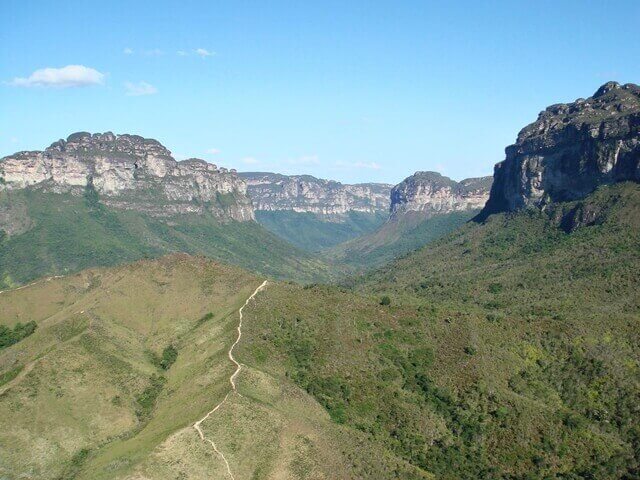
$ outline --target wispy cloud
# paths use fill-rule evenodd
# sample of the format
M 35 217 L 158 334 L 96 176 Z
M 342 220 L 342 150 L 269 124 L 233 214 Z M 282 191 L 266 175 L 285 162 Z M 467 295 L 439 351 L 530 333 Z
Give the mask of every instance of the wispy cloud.
M 382 167 L 381 165 L 375 162 L 362 162 L 360 161 L 351 163 L 345 162 L 339 162 L 334 163 L 337 167 L 346 168 L 360 168 L 376 170 L 380 170 Z
M 178 56 L 188 56 L 188 52 L 187 52 L 183 50 L 179 50 L 176 52 Z
M 242 159 L 242 163 L 249 165 L 254 165 L 259 163 L 261 162 L 257 159 L 253 157 L 246 157 Z
M 210 155 L 216 155 L 220 153 L 221 151 L 219 149 L 215 148 L 211 148 L 207 150 L 206 149 L 206 153 Z
M 9 82 L 10 85 L 21 87 L 45 87 L 62 88 L 79 87 L 102 84 L 105 76 L 97 70 L 81 65 L 70 65 L 60 68 L 45 68 L 34 71 L 29 77 L 24 78 L 18 77 Z
M 152 95 L 158 92 L 157 88 L 150 84 L 143 81 L 135 83 L 131 82 L 125 82 L 124 84 L 126 91 L 126 95 L 131 96 L 137 96 Z
M 198 55 L 203 58 L 211 56 L 215 54 L 215 53 L 203 48 L 198 48 L 195 50 L 195 54 Z
M 123 54 L 127 55 L 131 55 L 135 53 L 134 50 L 128 47 L 127 47 L 123 49 Z

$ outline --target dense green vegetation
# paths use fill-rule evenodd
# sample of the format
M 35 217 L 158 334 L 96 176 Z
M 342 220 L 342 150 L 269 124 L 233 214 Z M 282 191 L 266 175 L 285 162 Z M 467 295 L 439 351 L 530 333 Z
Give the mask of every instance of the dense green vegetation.
M 311 213 L 302 213 L 283 210 L 281 211 L 256 211 L 256 220 L 268 230 L 300 248 L 312 252 L 316 252 L 322 249 L 331 247 L 349 240 L 372 232 L 386 220 L 387 214 L 371 214 L 350 211 L 346 216 L 330 219 Z
M 37 326 L 34 321 L 30 321 L 24 324 L 19 322 L 11 328 L 4 325 L 0 325 L 0 350 L 16 343 L 29 336 L 36 330 Z
M 544 213 L 537 210 L 490 217 L 486 224 L 468 224 L 445 238 L 360 279 L 350 289 L 315 286 L 305 289 L 292 285 L 272 286 L 267 299 L 252 311 L 242 357 L 268 371 L 280 371 L 314 396 L 328 411 L 335 422 L 365 435 L 371 443 L 382 445 L 420 470 L 444 479 L 508 478 L 523 479 L 640 478 L 640 425 L 637 420 L 640 397 L 640 186 L 619 185 L 601 189 L 584 201 L 557 206 Z M 579 208 L 593 213 L 591 225 L 567 227 L 567 215 Z M 380 305 L 383 297 L 389 296 L 389 305 Z
M 206 255 L 228 263 L 232 263 L 279 278 L 289 278 L 301 281 L 316 281 L 330 278 L 331 272 L 328 266 L 308 253 L 296 249 L 253 222 L 230 222 L 222 224 L 210 215 L 182 215 L 176 218 L 158 219 L 135 212 L 111 209 L 99 203 L 97 194 L 90 187 L 82 198 L 69 195 L 46 194 L 32 190 L 0 192 L 0 210 L 12 209 L 11 219 L 17 232 L 7 236 L 0 230 L 0 288 L 10 288 L 42 276 L 68 273 L 95 266 L 106 266 L 130 262 L 140 258 L 154 257 L 175 251 Z
M 458 228 L 478 213 L 477 211 L 470 211 L 438 215 L 424 220 L 419 213 L 408 213 L 398 218 L 392 218 L 375 231 L 336 246 L 326 251 L 325 256 L 333 261 L 341 262 L 358 269 L 364 269 L 381 266 L 408 252 L 424 246 L 444 236 Z

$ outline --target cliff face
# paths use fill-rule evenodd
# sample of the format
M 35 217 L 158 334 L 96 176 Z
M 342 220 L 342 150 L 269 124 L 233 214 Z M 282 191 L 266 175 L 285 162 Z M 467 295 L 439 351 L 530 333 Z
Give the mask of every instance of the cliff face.
M 530 206 L 541 207 L 553 202 L 582 199 L 600 185 L 626 181 L 640 181 L 640 87 L 632 84 L 620 85 L 613 81 L 601 86 L 593 96 L 587 99 L 579 99 L 572 103 L 554 105 L 541 112 L 537 120 L 523 129 L 519 134 L 516 143 L 506 148 L 506 159 L 495 166 L 493 189 L 481 219 L 494 212 L 511 211 Z
M 101 202 L 112 207 L 139 211 L 156 216 L 168 216 L 176 214 L 210 212 L 222 220 L 248 221 L 254 218 L 251 202 L 246 194 L 246 185 L 233 170 L 229 171 L 198 159 L 191 159 L 178 162 L 171 156 L 171 152 L 155 140 L 133 135 L 95 134 L 80 132 L 54 143 L 43 151 L 22 152 L 0 159 L 0 190 L 34 188 L 49 192 L 81 195 L 89 188 L 93 188 L 97 193 Z
M 436 215 L 479 209 L 484 206 L 488 198 L 492 177 L 471 178 L 457 182 L 436 172 L 417 172 L 391 189 L 391 201 L 390 210 L 392 218 L 410 212 L 419 212 L 426 218 Z
M 290 210 L 298 212 L 308 212 L 333 217 L 341 217 L 350 211 L 371 213 L 386 212 L 389 207 L 389 193 L 392 185 L 372 183 L 349 185 L 334 181 L 319 179 L 309 175 L 295 176 L 290 176 L 271 173 L 253 172 L 247 172 L 238 174 L 247 182 L 249 196 L 252 200 L 256 210 L 272 211 L 281 210 Z

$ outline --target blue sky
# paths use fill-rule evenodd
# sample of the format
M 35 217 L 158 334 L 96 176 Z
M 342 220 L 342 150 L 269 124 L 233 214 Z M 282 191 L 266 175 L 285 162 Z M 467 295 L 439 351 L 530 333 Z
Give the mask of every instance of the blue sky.
M 158 139 L 180 159 L 193 156 L 243 171 L 258 170 L 311 174 L 348 182 L 381 181 L 396 183 L 417 170 L 437 170 L 456 179 L 489 174 L 522 127 L 533 120 L 546 105 L 589 96 L 606 80 L 640 83 L 640 1 L 506 1 L 462 2 L 397 1 L 306 2 L 210 1 L 0 1 L 0 157 L 20 150 L 41 149 L 75 131 L 134 133 Z M 37 72 L 46 68 L 60 69 L 70 65 L 82 66 L 64 70 Z

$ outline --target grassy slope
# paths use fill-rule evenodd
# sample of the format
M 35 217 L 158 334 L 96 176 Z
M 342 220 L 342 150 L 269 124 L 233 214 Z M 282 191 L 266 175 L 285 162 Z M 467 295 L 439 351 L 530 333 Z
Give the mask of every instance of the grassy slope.
M 229 388 L 228 378 L 233 370 L 226 353 L 236 334 L 237 310 L 261 280 L 237 269 L 223 266 L 204 259 L 177 255 L 156 261 L 144 261 L 116 269 L 86 271 L 71 277 L 40 282 L 33 286 L 0 294 L 0 323 L 10 325 L 27 317 L 38 322 L 37 332 L 16 345 L 0 351 L 0 371 L 21 370 L 17 376 L 0 387 L 0 421 L 4 427 L 0 433 L 0 477 L 51 478 L 224 478 L 224 465 L 207 444 L 202 443 L 191 425 L 221 400 Z M 341 473 L 345 461 L 328 447 L 334 441 L 332 424 L 320 407 L 290 384 L 277 385 L 267 376 L 248 369 L 240 375 L 239 384 L 245 398 L 232 397 L 218 417 L 202 424 L 207 434 L 214 436 L 240 478 L 266 478 L 277 470 L 286 478 L 299 478 L 293 472 L 323 473 L 327 468 Z M 170 343 L 178 349 L 177 361 L 167 372 L 155 366 L 150 351 L 159 354 Z M 282 443 L 279 450 L 274 438 Z
M 110 209 L 85 198 L 23 190 L 11 193 L 0 193 L 0 207 L 26 212 L 30 228 L 26 232 L 3 238 L 0 233 L 0 288 L 14 286 L 42 276 L 72 272 L 94 266 L 105 266 L 123 263 L 145 257 L 153 257 L 176 251 L 202 254 L 278 278 L 290 278 L 301 281 L 316 281 L 330 277 L 329 267 L 309 254 L 296 249 L 253 222 L 232 222 L 221 224 L 208 215 L 184 215 L 164 221 L 129 211 Z
M 369 214 L 357 212 L 351 212 L 341 221 L 328 221 L 320 216 L 310 213 L 300 213 L 292 211 L 256 211 L 256 220 L 268 230 L 296 246 L 307 251 L 314 252 L 331 247 L 359 236 L 372 232 L 382 224 L 386 218 L 386 214 Z
M 336 262 L 340 262 L 359 269 L 377 267 L 382 266 L 400 256 L 423 246 L 449 233 L 462 225 L 473 217 L 478 211 L 458 212 L 445 215 L 439 215 L 425 220 L 418 214 L 409 213 L 400 217 L 389 220 L 373 232 L 338 245 L 325 252 L 325 256 Z
M 0 293 L 0 324 L 10 327 L 28 318 L 39 324 L 34 334 L 0 352 L 0 423 L 0 477 L 56 479 L 110 479 L 114 478 L 195 479 L 226 478 L 224 464 L 208 444 L 201 441 L 192 425 L 220 402 L 229 389 L 229 376 L 234 369 L 226 354 L 236 335 L 237 310 L 262 280 L 237 268 L 220 265 L 206 259 L 178 254 L 156 260 L 145 260 L 117 268 L 89 270 L 65 278 L 41 281 L 31 286 Z M 242 397 L 232 395 L 224 406 L 201 427 L 225 454 L 236 478 L 269 479 L 301 479 L 366 478 L 358 472 L 370 471 L 369 478 L 380 478 L 376 472 L 387 472 L 388 479 L 410 467 L 355 432 L 337 425 L 316 401 L 284 376 L 255 367 L 241 350 L 237 357 L 246 364 L 236 381 Z M 160 369 L 153 357 L 172 344 L 178 351 L 177 361 L 167 370 Z M 282 288 L 273 282 L 244 310 L 246 316 L 266 299 L 270 288 Z M 1 374 L 18 371 L 12 379 Z M 245 332 L 252 326 L 245 322 Z
M 287 284 L 274 289 L 252 313 L 245 350 L 248 357 L 265 369 L 293 379 L 326 407 L 335 420 L 421 469 L 444 479 L 509 478 L 518 479 L 639 478 L 640 428 L 637 421 L 640 389 L 640 186 L 621 185 L 596 192 L 585 204 L 607 213 L 604 224 L 580 228 L 568 235 L 540 211 L 494 216 L 484 225 L 469 224 L 447 237 L 370 275 L 355 286 L 356 292 L 334 287 L 300 287 Z M 378 304 L 384 295 L 391 297 L 389 307 Z

